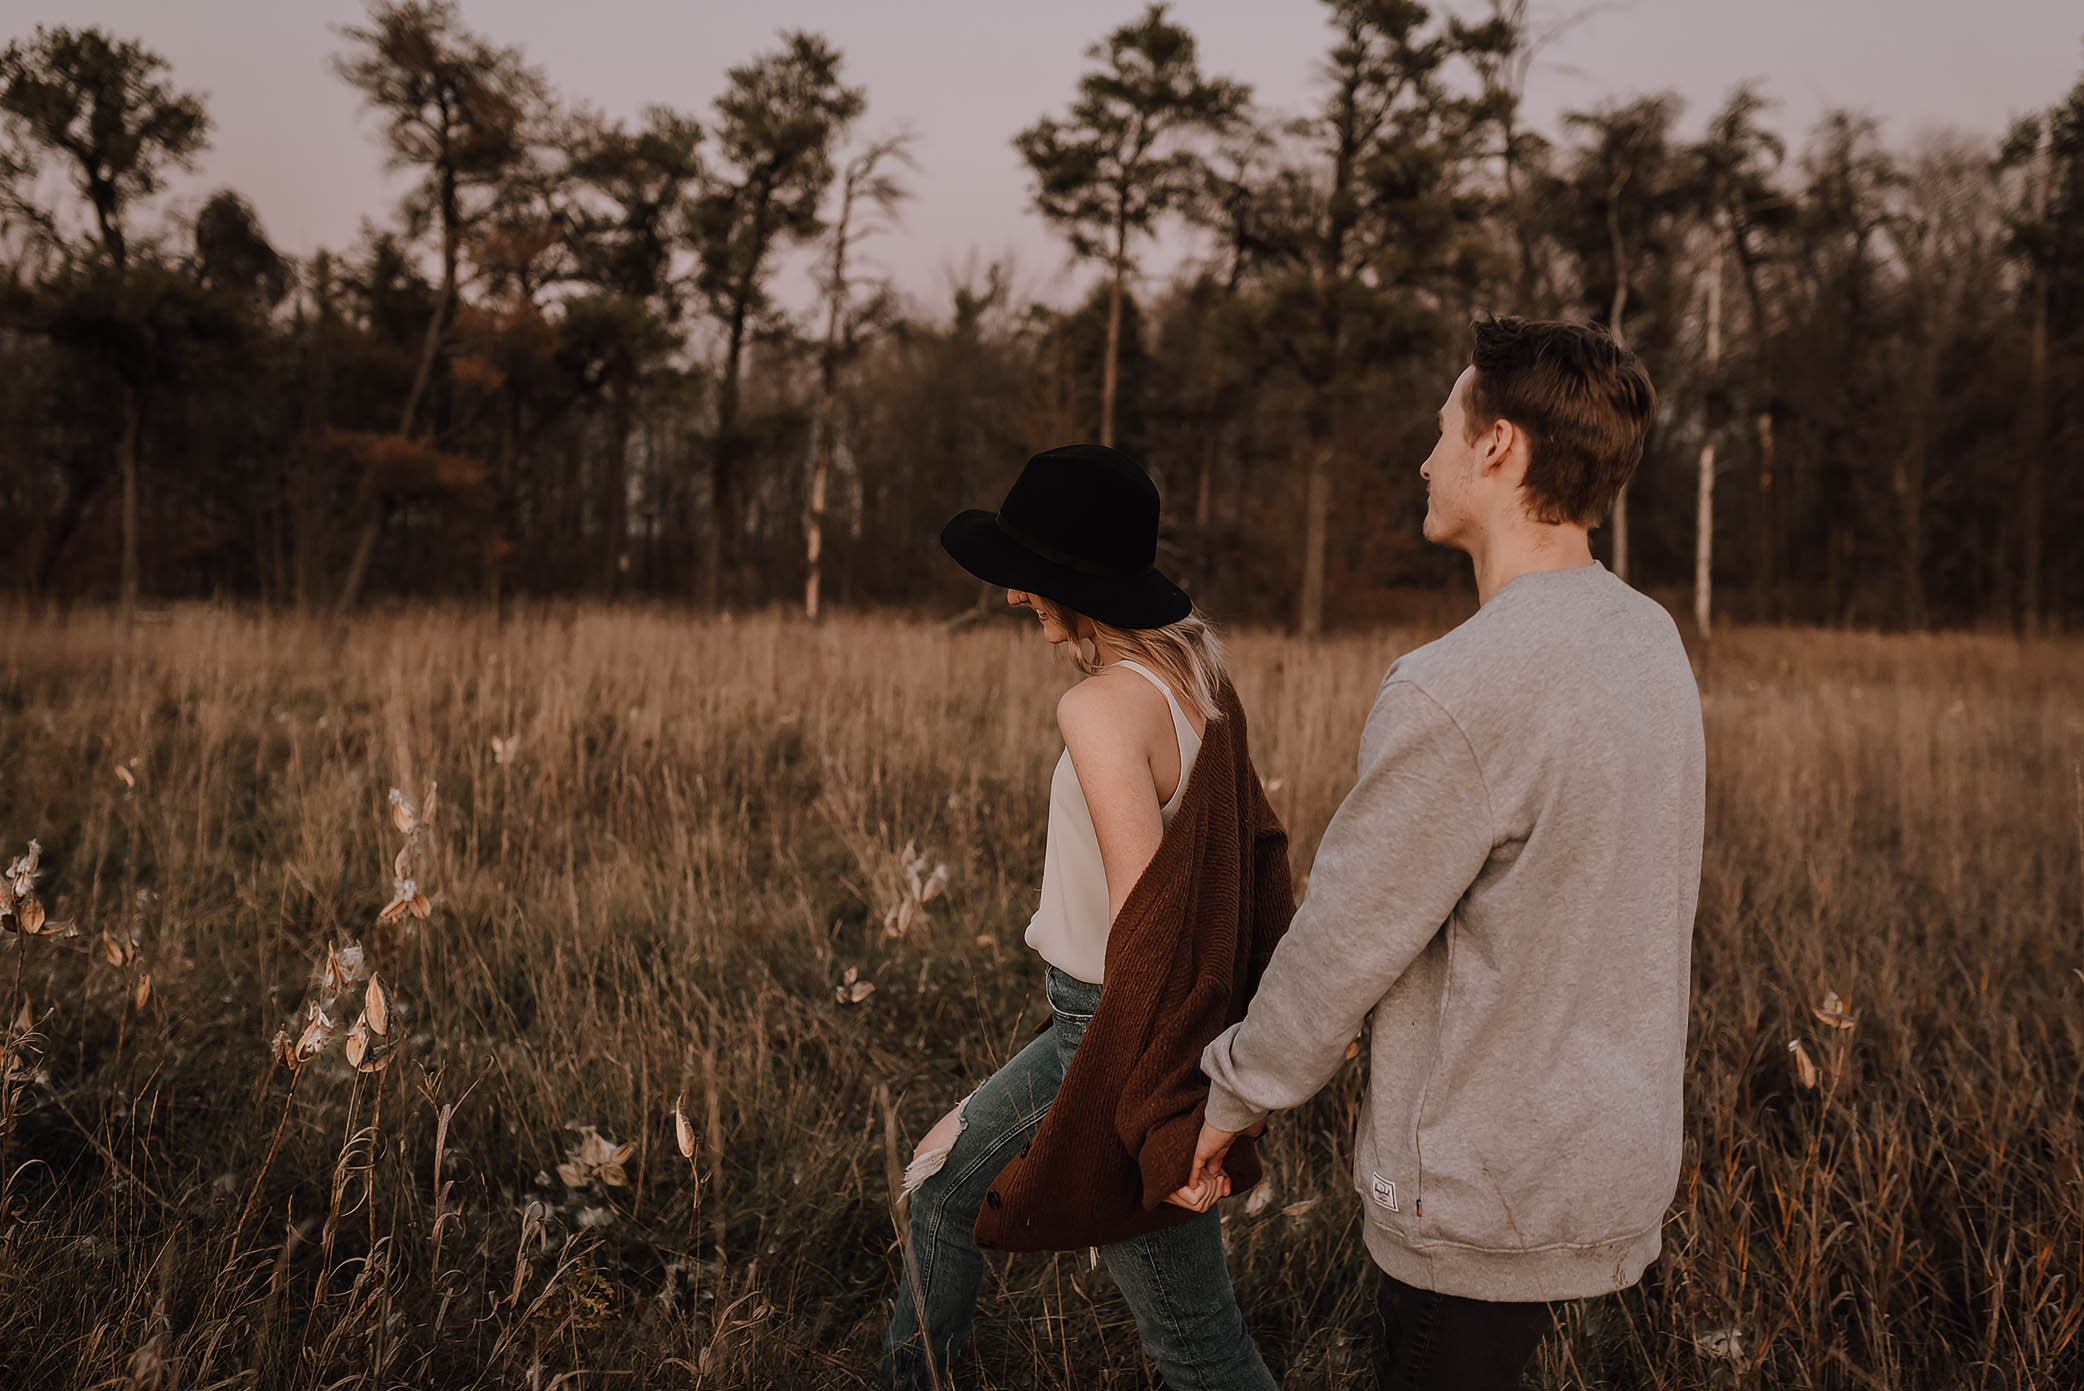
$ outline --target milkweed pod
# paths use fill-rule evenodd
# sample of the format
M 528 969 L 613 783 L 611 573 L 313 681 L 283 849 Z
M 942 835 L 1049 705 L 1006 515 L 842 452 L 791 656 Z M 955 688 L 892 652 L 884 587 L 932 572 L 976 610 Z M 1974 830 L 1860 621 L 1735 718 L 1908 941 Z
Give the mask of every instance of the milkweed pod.
M 438 803 L 438 782 L 430 779 L 423 806 L 418 815 L 421 824 L 431 824 L 435 816 Z
M 351 986 L 354 972 L 333 944 L 328 942 L 326 958 L 320 969 L 319 983 L 321 993 L 329 997 L 341 994 Z
M 22 933 L 36 935 L 43 931 L 46 920 L 45 910 L 38 899 L 32 893 L 23 896 L 17 909 L 17 917 Z
M 921 896 L 921 903 L 929 903 L 946 891 L 950 880 L 949 868 L 944 864 L 938 864 L 931 875 L 926 881 Z
M 133 992 L 133 1003 L 136 1011 L 142 1013 L 150 1001 L 152 988 L 151 974 L 143 971 L 138 977 Z
M 119 763 L 115 765 L 113 771 L 116 778 L 127 788 L 135 788 L 135 778 L 130 769 Z
M 338 1028 L 314 1000 L 311 1006 L 305 1023 L 295 1043 L 294 1052 L 298 1063 L 308 1060 L 327 1045 Z
M 431 903 L 423 892 L 415 892 L 409 906 L 412 915 L 425 921 L 431 914 Z
M 1793 1060 L 1798 1080 L 1803 1089 L 1813 1089 L 1818 1085 L 1819 1072 L 1800 1040 L 1790 1040 L 1788 1048 Z
M 121 943 L 110 932 L 104 931 L 101 935 L 99 944 L 101 955 L 106 962 L 113 967 L 122 968 L 132 957 L 127 943 Z
M 1827 991 L 1821 1005 L 1812 1008 L 1812 1013 L 1818 1021 L 1833 1029 L 1850 1030 L 1857 1023 L 1857 1015 L 1851 1012 L 1847 1004 L 1833 991 Z
M 357 1018 L 345 1041 L 343 1052 L 348 1063 L 360 1070 L 368 1057 L 371 1045 L 369 1019 L 366 1013 Z
M 394 858 L 394 879 L 405 879 L 410 877 L 409 847 L 401 847 Z
M 676 1145 L 684 1158 L 692 1159 L 695 1151 L 696 1135 L 684 1109 L 684 1092 L 676 1098 L 673 1115 L 674 1120 Z
M 381 981 L 380 976 L 372 974 L 365 992 L 365 1018 L 370 1028 L 380 1035 L 389 1035 L 390 1029 L 392 1000 L 389 988 Z

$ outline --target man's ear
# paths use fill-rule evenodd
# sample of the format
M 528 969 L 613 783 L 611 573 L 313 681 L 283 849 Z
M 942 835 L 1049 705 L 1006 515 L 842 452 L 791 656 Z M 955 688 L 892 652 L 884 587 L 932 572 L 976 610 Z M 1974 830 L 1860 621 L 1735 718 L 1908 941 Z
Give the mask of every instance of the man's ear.
M 1501 415 L 1484 433 L 1478 444 L 1482 472 L 1488 475 L 1504 470 L 1511 462 L 1515 451 L 1513 446 L 1521 440 L 1521 434 L 1517 426 Z

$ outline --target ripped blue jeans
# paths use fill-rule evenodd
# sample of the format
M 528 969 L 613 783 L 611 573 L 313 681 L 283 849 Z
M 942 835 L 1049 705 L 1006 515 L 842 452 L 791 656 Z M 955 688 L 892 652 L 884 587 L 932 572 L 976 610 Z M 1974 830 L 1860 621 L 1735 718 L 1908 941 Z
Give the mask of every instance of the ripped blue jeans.
M 1055 1022 L 980 1086 L 964 1105 L 960 1129 L 941 1168 L 918 1187 L 910 1207 L 910 1257 L 897 1290 L 894 1314 L 877 1372 L 881 1385 L 904 1389 L 956 1384 L 949 1367 L 967 1339 L 985 1266 L 972 1231 L 983 1197 L 1006 1163 L 1028 1144 L 1046 1114 L 1099 1000 L 1100 989 L 1051 967 L 1045 983 Z M 1135 1319 L 1143 1345 L 1171 1391 L 1269 1391 L 1275 1385 L 1247 1332 L 1230 1282 L 1217 1211 L 1213 1208 L 1188 1222 L 1100 1249 Z

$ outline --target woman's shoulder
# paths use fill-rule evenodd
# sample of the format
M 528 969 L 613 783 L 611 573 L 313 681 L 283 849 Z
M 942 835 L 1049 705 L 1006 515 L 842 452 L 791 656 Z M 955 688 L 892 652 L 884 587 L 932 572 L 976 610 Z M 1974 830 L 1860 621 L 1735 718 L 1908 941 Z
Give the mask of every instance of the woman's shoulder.
M 1057 722 L 1068 744 L 1079 738 L 1089 742 L 1141 741 L 1159 727 L 1170 737 L 1171 716 L 1163 694 L 1149 680 L 1117 664 L 1085 677 L 1064 692 L 1057 705 Z

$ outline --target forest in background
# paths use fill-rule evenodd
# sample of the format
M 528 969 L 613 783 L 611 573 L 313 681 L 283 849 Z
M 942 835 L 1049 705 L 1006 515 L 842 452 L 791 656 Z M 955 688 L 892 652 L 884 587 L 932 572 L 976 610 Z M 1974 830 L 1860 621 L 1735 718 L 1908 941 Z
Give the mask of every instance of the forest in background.
M 1010 139 L 1030 174 L 1031 207 L 1090 269 L 1091 295 L 1069 306 L 1029 301 L 1006 263 L 973 263 L 936 304 L 905 296 L 870 272 L 876 240 L 934 235 L 903 220 L 914 138 L 882 127 L 827 39 L 793 31 L 733 68 L 713 105 L 616 119 L 561 97 L 529 56 L 467 26 L 450 0 L 380 0 L 337 36 L 334 74 L 360 93 L 410 191 L 349 246 L 286 257 L 236 189 L 169 211 L 165 180 L 207 160 L 211 113 L 157 54 L 116 34 L 44 25 L 0 51 L 0 515 L 12 563 L 1 585 L 34 602 L 217 596 L 341 613 L 394 596 L 664 598 L 714 609 L 889 605 L 957 610 L 977 593 L 931 542 L 948 514 L 995 501 L 1029 452 L 1080 437 L 1114 441 L 1152 469 L 1169 510 L 1162 559 L 1215 618 L 1317 631 L 1399 617 L 1430 593 L 1466 585 L 1461 560 L 1422 544 L 1419 463 L 1479 312 L 1578 317 L 1608 324 L 1644 357 L 1662 393 L 1652 447 L 1598 551 L 1633 582 L 1735 621 L 2044 632 L 2084 619 L 2084 81 L 2002 133 L 1929 135 L 1899 148 L 1863 113 L 1832 111 L 1792 148 L 1775 132 L 1771 88 L 1745 85 L 1703 111 L 1666 92 L 1619 96 L 1535 131 L 1522 102 L 1551 20 L 1520 0 L 1461 17 L 1402 0 L 1327 0 L 1318 105 L 1300 113 L 1261 110 L 1240 77 L 1204 71 L 1192 34 L 1158 4 L 1096 39 L 1077 87 Z M 1200 251 L 1164 280 L 1138 274 L 1159 237 L 1188 236 Z M 800 303 L 776 288 L 791 260 L 817 268 Z

